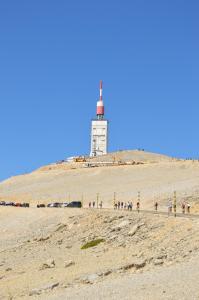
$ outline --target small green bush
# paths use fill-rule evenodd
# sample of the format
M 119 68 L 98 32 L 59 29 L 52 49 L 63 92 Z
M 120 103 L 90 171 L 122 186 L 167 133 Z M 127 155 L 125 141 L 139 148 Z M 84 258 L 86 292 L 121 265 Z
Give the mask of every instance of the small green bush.
M 88 248 L 96 246 L 100 243 L 106 241 L 103 239 L 98 239 L 88 242 L 81 247 L 81 249 L 88 249 Z

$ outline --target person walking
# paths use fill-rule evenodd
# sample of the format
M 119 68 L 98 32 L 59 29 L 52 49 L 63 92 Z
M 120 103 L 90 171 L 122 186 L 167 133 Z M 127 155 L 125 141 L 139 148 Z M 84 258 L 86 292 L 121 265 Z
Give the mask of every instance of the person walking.
M 95 201 L 93 201 L 93 208 L 95 208 Z
M 91 202 L 89 202 L 89 208 L 91 208 Z
M 131 209 L 130 208 L 130 204 L 128 200 L 127 206 L 127 210 Z
M 140 208 L 140 202 L 138 200 L 136 204 L 137 211 L 139 214 Z
M 99 206 L 101 210 L 102 208 L 102 203 L 104 202 L 100 201 Z
M 185 203 L 183 201 L 181 206 L 182 208 L 182 213 L 185 214 Z
M 158 209 L 158 202 L 156 201 L 154 205 L 155 211 L 159 210 Z
M 172 204 L 171 199 L 168 203 L 168 216 L 171 212 L 172 214 Z
M 191 207 L 189 203 L 187 203 L 187 213 L 190 213 L 190 207 Z
M 176 207 L 176 202 L 174 202 L 173 207 L 175 218 L 176 216 L 176 211 L 177 205 Z

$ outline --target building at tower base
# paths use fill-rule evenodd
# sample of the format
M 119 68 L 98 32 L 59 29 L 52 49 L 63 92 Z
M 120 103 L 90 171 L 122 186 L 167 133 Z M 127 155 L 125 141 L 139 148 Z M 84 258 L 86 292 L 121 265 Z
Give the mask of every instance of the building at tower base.
M 108 150 L 108 120 L 104 119 L 104 106 L 102 98 L 102 81 L 100 81 L 100 98 L 98 102 L 97 103 L 97 114 L 96 119 L 92 120 L 91 125 L 91 147 L 90 156 L 96 156 L 100 155 L 107 154 Z

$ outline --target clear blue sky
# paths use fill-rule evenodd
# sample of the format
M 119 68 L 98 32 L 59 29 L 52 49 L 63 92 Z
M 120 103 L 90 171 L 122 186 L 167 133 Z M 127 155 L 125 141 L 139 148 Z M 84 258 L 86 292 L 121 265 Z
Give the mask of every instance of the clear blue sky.
M 157 152 L 179 157 L 198 157 L 199 143 L 198 132 L 199 116 L 199 2 L 195 0 L 103 0 L 99 1 L 91 0 L 61 0 L 57 1 L 47 0 L 9 0 L 0 2 L 0 130 L 0 179 L 30 171 L 40 166 L 72 155 L 89 153 L 90 143 L 90 119 L 95 116 L 95 108 L 99 93 L 98 89 L 99 79 L 103 79 L 104 87 L 103 92 L 107 118 L 110 122 L 110 150 L 143 148 L 149 151 Z

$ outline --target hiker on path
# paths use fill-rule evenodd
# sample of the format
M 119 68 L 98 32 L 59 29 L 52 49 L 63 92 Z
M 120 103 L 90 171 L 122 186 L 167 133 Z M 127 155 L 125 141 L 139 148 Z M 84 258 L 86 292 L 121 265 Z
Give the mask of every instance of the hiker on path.
M 190 207 L 191 207 L 189 203 L 187 203 L 187 213 L 190 213 Z
M 177 208 L 176 203 L 174 203 L 173 206 L 174 212 L 176 217 L 176 206 Z
M 182 208 L 182 213 L 185 214 L 185 203 L 183 201 L 181 206 Z
M 155 209 L 156 212 L 158 209 L 158 202 L 156 201 L 154 205 Z
M 172 202 L 170 200 L 168 203 L 168 216 L 171 212 L 172 214 Z
M 139 213 L 140 209 L 140 202 L 138 200 L 136 205 L 138 213 Z
M 130 205 L 129 200 L 127 204 L 127 209 L 130 210 Z

